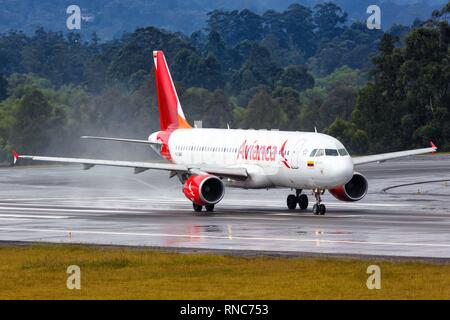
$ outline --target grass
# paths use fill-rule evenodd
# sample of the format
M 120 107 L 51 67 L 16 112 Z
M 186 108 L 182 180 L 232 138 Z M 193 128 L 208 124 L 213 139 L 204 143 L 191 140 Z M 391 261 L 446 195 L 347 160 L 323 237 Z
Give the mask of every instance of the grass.
M 450 299 L 450 264 L 443 264 L 412 262 L 391 262 L 387 261 L 307 258 L 238 257 L 209 254 L 192 254 L 170 253 L 147 249 L 132 249 L 53 245 L 0 247 L 0 299 Z M 368 290 L 366 286 L 367 275 L 366 270 L 371 263 L 381 267 L 381 290 Z M 67 277 L 66 270 L 69 265 L 78 265 L 81 269 L 81 290 L 69 290 L 66 286 Z

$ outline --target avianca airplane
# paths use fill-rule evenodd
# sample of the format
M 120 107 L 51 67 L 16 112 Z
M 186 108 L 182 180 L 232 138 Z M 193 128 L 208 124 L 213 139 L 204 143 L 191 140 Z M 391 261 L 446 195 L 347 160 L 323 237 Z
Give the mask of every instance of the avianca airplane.
M 184 195 L 192 202 L 194 211 L 200 211 L 205 207 L 206 211 L 213 211 L 215 206 L 224 196 L 226 187 L 249 189 L 285 188 L 295 190 L 295 194 L 287 195 L 287 207 L 292 210 L 298 206 L 302 211 L 308 207 L 308 196 L 301 191 L 310 189 L 315 197 L 315 203 L 312 208 L 313 214 L 322 215 L 327 211 L 320 196 L 327 190 L 336 198 L 343 201 L 359 201 L 367 194 L 368 182 L 364 176 L 354 170 L 357 165 L 437 151 L 437 147 L 431 142 L 431 147 L 420 149 L 357 157 L 351 157 L 341 142 L 331 136 L 314 132 L 285 132 L 273 130 L 256 130 L 193 128 L 186 120 L 162 50 L 153 52 L 160 123 L 160 131 L 153 133 L 145 140 L 84 136 L 82 138 L 142 144 L 149 145 L 168 162 L 137 162 L 21 155 L 12 150 L 15 163 L 19 158 L 50 162 L 78 163 L 89 169 L 98 165 L 134 168 L 136 174 L 150 169 L 170 171 L 170 177 L 177 176 L 181 182 Z

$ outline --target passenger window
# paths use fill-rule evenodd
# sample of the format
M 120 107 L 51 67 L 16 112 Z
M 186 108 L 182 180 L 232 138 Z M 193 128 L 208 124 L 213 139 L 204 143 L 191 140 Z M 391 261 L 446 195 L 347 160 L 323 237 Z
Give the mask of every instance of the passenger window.
M 312 151 L 310 155 L 310 157 L 314 157 L 317 151 L 317 149 L 316 149 L 312 150 Z
M 342 156 L 347 156 L 348 154 L 348 152 L 344 149 L 339 149 L 338 151 L 341 157 Z
M 316 154 L 315 157 L 325 156 L 324 155 L 324 149 L 319 149 Z
M 338 151 L 335 149 L 325 149 L 325 154 L 328 156 L 338 156 Z

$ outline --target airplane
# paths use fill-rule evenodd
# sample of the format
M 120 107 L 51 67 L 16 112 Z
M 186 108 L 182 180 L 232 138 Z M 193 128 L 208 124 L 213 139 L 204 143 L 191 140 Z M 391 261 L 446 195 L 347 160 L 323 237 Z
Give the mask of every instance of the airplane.
M 350 202 L 361 200 L 366 194 L 368 189 L 368 180 L 354 169 L 357 165 L 428 153 L 437 151 L 437 147 L 430 141 L 431 147 L 419 149 L 356 157 L 351 157 L 342 143 L 333 137 L 322 133 L 269 130 L 218 129 L 192 127 L 186 119 L 175 88 L 163 51 L 154 51 L 153 55 L 160 124 L 160 131 L 151 133 L 147 140 L 143 140 L 89 136 L 82 136 L 81 138 L 148 145 L 163 158 L 165 162 L 142 162 L 53 157 L 29 155 L 19 155 L 16 151 L 12 150 L 14 164 L 20 159 L 27 159 L 38 161 L 82 164 L 86 170 L 98 165 L 134 168 L 134 173 L 138 174 L 150 169 L 168 171 L 170 178 L 177 176 L 182 185 L 182 192 L 192 203 L 194 211 L 199 212 L 205 208 L 206 212 L 212 212 L 216 204 L 223 199 L 227 187 L 250 189 L 261 189 L 284 188 L 295 190 L 295 194 L 289 194 L 285 202 L 289 210 L 297 209 L 304 210 L 308 208 L 308 196 L 302 191 L 311 190 L 316 200 L 311 211 L 316 215 L 325 215 L 326 209 L 321 197 L 327 189 L 338 200 Z

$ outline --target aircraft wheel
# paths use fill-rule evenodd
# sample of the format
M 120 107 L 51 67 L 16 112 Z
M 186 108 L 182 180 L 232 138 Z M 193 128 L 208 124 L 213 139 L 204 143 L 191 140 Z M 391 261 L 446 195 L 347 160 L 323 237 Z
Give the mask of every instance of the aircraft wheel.
M 319 213 L 320 215 L 324 215 L 326 212 L 326 208 L 324 204 L 320 204 L 319 207 Z
M 203 207 L 202 206 L 195 203 L 193 203 L 193 209 L 197 212 L 203 211 L 202 210 Z
M 314 204 L 312 210 L 313 214 L 315 215 L 319 215 L 320 211 L 319 211 L 320 209 L 318 204 Z
M 308 198 L 305 194 L 301 194 L 298 198 L 298 201 L 300 209 L 303 210 L 307 209 L 308 205 Z
M 214 211 L 214 204 L 208 204 L 204 206 L 206 207 L 205 208 L 207 212 L 210 212 Z
M 287 200 L 287 206 L 290 210 L 294 210 L 296 208 L 297 202 L 297 197 L 295 195 L 291 194 L 292 195 L 288 195 Z

